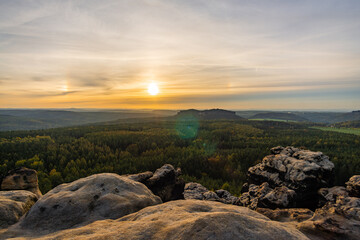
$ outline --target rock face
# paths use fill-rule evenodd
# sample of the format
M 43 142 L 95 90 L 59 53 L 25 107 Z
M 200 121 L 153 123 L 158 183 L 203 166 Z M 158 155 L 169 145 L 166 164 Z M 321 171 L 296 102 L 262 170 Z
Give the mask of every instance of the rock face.
M 46 236 L 40 239 L 124 239 L 128 240 L 153 239 L 167 240 L 212 239 L 232 240 L 237 239 L 274 239 L 278 240 L 299 239 L 309 239 L 297 229 L 285 226 L 281 223 L 275 222 L 260 214 L 247 208 L 207 201 L 189 200 L 179 200 L 145 208 L 136 213 L 131 214 L 116 220 L 110 220 L 98 221 L 83 227 L 66 230 Z
M 29 191 L 21 190 L 16 190 L 14 191 L 0 191 L 0 229 L 5 228 L 19 221 L 20 217 L 24 215 L 31 207 L 37 200 L 39 198 L 35 194 Z
M 137 211 L 145 207 L 161 203 L 161 199 L 154 194 L 142 184 L 116 174 L 106 173 L 94 175 L 80 179 L 68 184 L 63 184 L 56 187 L 43 196 L 30 210 L 24 219 L 19 222 L 16 227 L 23 229 L 29 229 L 38 231 L 45 230 L 50 231 L 55 231 L 72 227 L 79 224 L 83 224 L 95 221 L 101 219 L 115 219 Z
M 181 175 L 181 171 L 179 167 L 176 171 L 173 166 L 169 164 L 165 164 L 165 165 L 155 171 L 154 174 L 143 182 L 153 193 L 161 198 L 163 202 L 174 200 L 183 199 L 183 195 L 185 183 L 179 176 Z
M 184 190 L 184 198 L 188 200 L 193 199 L 200 200 L 215 201 L 224 203 L 229 204 L 238 205 L 242 205 L 239 198 L 232 195 L 227 191 L 225 190 L 218 190 L 214 192 L 210 191 L 206 188 L 200 184 L 198 183 L 191 182 L 186 184 Z
M 257 208 L 256 211 L 264 215 L 272 220 L 283 222 L 301 222 L 311 218 L 314 214 L 311 210 L 303 208 L 298 208 L 280 209 L 276 209 L 274 210 L 266 208 Z
M 335 203 L 329 202 L 322 208 L 316 210 L 314 216 L 308 220 L 298 224 L 298 228 L 303 231 L 316 236 L 319 236 L 320 239 L 345 239 L 354 240 L 359 239 L 360 233 L 360 198 L 350 197 L 338 197 Z
M 323 188 L 319 189 L 318 193 L 319 195 L 319 204 L 318 202 L 319 207 L 325 206 L 324 205 L 328 202 L 330 202 L 335 203 L 337 198 L 341 196 L 348 197 L 349 195 L 345 188 L 346 187 L 338 186 L 334 186 L 336 187 L 328 188 Z
M 261 163 L 260 163 L 248 169 L 248 180 L 249 184 L 261 185 L 262 183 L 267 182 L 271 188 L 286 186 L 288 188 L 296 192 L 296 206 L 301 207 L 316 208 L 317 203 L 314 200 L 317 196 L 318 189 L 331 186 L 334 166 L 327 156 L 324 155 L 320 152 L 314 152 L 307 150 L 303 150 L 292 147 L 276 147 L 271 149 L 272 155 L 266 156 Z
M 350 178 L 348 182 L 346 184 L 346 189 L 349 193 L 349 195 L 355 197 L 359 197 L 360 199 L 360 175 L 354 175 L 354 176 Z
M 2 181 L 1 186 L 1 190 L 26 190 L 32 192 L 38 196 L 39 197 L 43 196 L 42 195 L 39 189 L 38 184 L 37 172 L 35 170 L 26 168 L 20 168 L 8 172 L 8 173 L 4 178 Z
M 257 185 L 251 184 L 248 189 L 248 192 L 243 193 L 240 197 L 240 201 L 244 207 L 246 206 L 252 209 L 255 209 L 259 207 L 272 209 L 279 208 L 285 208 L 294 206 L 294 202 L 296 195 L 295 191 L 291 190 L 284 186 L 279 187 L 275 187 L 274 189 L 270 188 L 268 183 L 266 182 L 259 186 Z

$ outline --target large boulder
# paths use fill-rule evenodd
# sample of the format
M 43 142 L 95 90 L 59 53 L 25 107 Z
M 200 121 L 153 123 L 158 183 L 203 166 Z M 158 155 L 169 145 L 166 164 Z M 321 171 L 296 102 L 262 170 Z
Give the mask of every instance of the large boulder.
M 271 149 L 272 154 L 265 157 L 262 162 L 248 169 L 248 179 L 249 185 L 251 184 L 260 185 L 265 182 L 268 182 L 271 188 L 274 188 L 284 186 L 295 191 L 296 193 L 296 201 L 297 207 L 305 207 L 314 209 L 317 205 L 317 193 L 318 189 L 331 186 L 333 181 L 333 173 L 334 165 L 327 156 L 320 152 L 314 152 L 292 147 L 278 147 Z
M 161 198 L 163 202 L 174 200 L 183 199 L 183 195 L 185 183 L 179 176 L 181 175 L 181 168 L 175 169 L 171 164 L 164 164 L 161 168 L 157 169 L 150 178 L 150 172 L 142 173 L 142 176 L 138 174 L 137 175 L 141 182 L 143 182 L 153 193 Z M 133 174 L 132 178 L 136 178 Z
M 350 197 L 344 197 L 340 196 L 342 197 L 338 197 L 335 203 L 329 202 L 324 206 L 316 210 L 314 216 L 308 220 L 298 224 L 298 228 L 305 233 L 319 237 L 319 239 L 342 239 L 355 240 L 359 239 L 360 233 L 360 198 Z
M 16 227 L 24 230 L 45 231 L 55 231 L 70 228 L 76 225 L 87 223 L 102 219 L 115 219 L 137 211 L 145 207 L 161 203 L 161 199 L 153 194 L 148 188 L 142 184 L 116 174 L 106 173 L 94 175 L 74 181 L 74 182 L 57 186 L 42 197 L 30 210 L 24 219 L 19 222 Z
M 139 211 L 116 220 L 110 220 L 98 221 L 83 227 L 66 230 L 43 237 L 41 239 L 116 239 L 137 240 L 148 239 L 171 240 L 187 240 L 192 239 L 196 240 L 205 239 L 219 240 L 252 239 L 286 240 L 291 239 L 309 239 L 303 234 L 295 228 L 286 226 L 281 223 L 275 222 L 260 214 L 247 208 L 208 201 L 190 200 L 177 200 L 154 206 L 148 207 Z
M 29 191 L 21 190 L 16 190 L 12 191 L 0 191 L 0 228 L 6 228 L 11 225 L 16 223 L 31 207 L 37 201 L 38 197 L 33 193 Z
M 359 197 L 360 199 L 360 175 L 355 175 L 351 177 L 347 183 L 346 181 L 346 189 L 349 193 L 349 195 L 355 197 Z
M 26 168 L 22 167 L 24 168 L 21 168 L 9 171 L 8 173 L 3 179 L 1 183 L 1 190 L 26 190 L 32 192 L 38 196 L 40 198 L 42 195 L 40 190 L 39 189 L 38 182 L 37 173 L 35 170 Z
M 271 189 L 267 181 L 259 186 L 257 185 L 251 184 L 248 189 L 248 192 L 243 193 L 240 197 L 240 201 L 243 205 L 255 210 L 259 207 L 262 208 L 271 208 L 269 209 L 281 208 L 294 207 L 294 200 L 296 196 L 296 192 L 284 186 L 272 188 Z
M 200 184 L 194 182 L 190 182 L 185 185 L 184 192 L 184 199 L 190 200 L 191 199 L 201 200 L 214 201 L 225 203 L 225 204 L 242 205 L 239 198 L 232 195 L 227 191 L 222 189 L 218 190 L 214 192 L 209 190 Z

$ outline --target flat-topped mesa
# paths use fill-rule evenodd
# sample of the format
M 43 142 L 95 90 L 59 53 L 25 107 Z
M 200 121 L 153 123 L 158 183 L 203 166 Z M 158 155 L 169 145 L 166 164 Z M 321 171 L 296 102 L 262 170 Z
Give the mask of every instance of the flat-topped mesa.
M 37 172 L 34 170 L 23 167 L 13 170 L 9 171 L 8 173 L 3 179 L 1 183 L 1 190 L 26 190 L 32 192 L 37 195 L 39 199 L 42 195 L 38 185 L 38 181 Z
M 271 149 L 272 154 L 265 157 L 262 162 L 248 169 L 248 184 L 260 185 L 265 182 L 269 183 L 270 187 L 273 188 L 284 186 L 295 191 L 297 195 L 296 197 L 295 204 L 298 207 L 302 207 L 315 208 L 317 203 L 316 199 L 318 189 L 332 186 L 333 180 L 333 174 L 334 164 L 329 159 L 329 157 L 320 152 L 315 152 L 292 147 L 276 147 Z

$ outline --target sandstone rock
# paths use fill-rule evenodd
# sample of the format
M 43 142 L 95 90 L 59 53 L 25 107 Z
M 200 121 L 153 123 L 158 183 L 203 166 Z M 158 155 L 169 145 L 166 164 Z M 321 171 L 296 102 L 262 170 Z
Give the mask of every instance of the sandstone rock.
M 268 182 L 271 188 L 285 186 L 295 191 L 297 195 L 296 202 L 298 207 L 304 207 L 315 208 L 317 204 L 313 199 L 317 199 L 317 193 L 318 189 L 331 186 L 333 173 L 334 164 L 330 161 L 328 157 L 319 152 L 314 152 L 307 150 L 303 150 L 292 147 L 277 147 L 270 150 L 273 154 L 265 157 L 262 162 L 248 169 L 248 176 L 249 184 L 253 184 L 260 185 L 265 182 Z
M 144 183 L 155 195 L 159 196 L 164 202 L 172 200 L 183 199 L 183 195 L 185 183 L 179 176 L 181 175 L 181 171 L 179 167 L 176 171 L 173 166 L 169 164 L 166 164 L 160 168 L 156 170 L 153 176 L 144 181 Z
M 30 210 L 24 219 L 19 222 L 16 227 L 24 230 L 28 229 L 36 231 L 46 230 L 49 231 L 55 231 L 72 227 L 76 225 L 92 222 L 101 219 L 115 219 L 137 211 L 145 207 L 161 203 L 161 199 L 153 194 L 151 191 L 142 184 L 116 174 L 106 173 L 94 175 L 74 181 L 74 182 L 57 186 L 42 197 Z
M 347 191 L 346 191 L 345 187 L 339 186 L 334 186 L 336 187 L 328 188 L 323 188 L 319 189 L 318 193 L 319 195 L 319 207 L 320 207 L 324 206 L 327 202 L 331 202 L 335 203 L 337 198 L 337 197 L 342 196 L 347 197 L 349 196 Z
M 244 207 L 246 206 L 252 209 L 255 209 L 259 207 L 275 209 L 276 208 L 283 208 L 292 207 L 294 204 L 294 200 L 296 196 L 295 191 L 291 190 L 284 186 L 280 187 L 276 187 L 275 189 L 270 188 L 268 183 L 266 182 L 259 186 L 252 184 L 249 187 L 249 191 L 244 193 L 240 197 L 240 201 Z
M 15 190 L 13 191 L 0 191 L 0 228 L 5 228 L 19 221 L 20 217 L 24 215 L 31 207 L 37 200 L 39 198 L 35 194 L 29 191 L 21 190 Z
M 346 189 L 349 193 L 349 195 L 353 197 L 357 197 L 360 198 L 360 175 L 353 175 L 346 184 Z
M 43 237 L 41 239 L 116 239 L 136 240 L 138 239 L 181 240 L 187 240 L 192 239 L 196 240 L 205 239 L 215 240 L 256 239 L 282 240 L 295 239 L 309 239 L 297 229 L 286 226 L 281 223 L 275 222 L 258 213 L 247 208 L 224 204 L 215 202 L 192 200 L 180 200 L 178 201 L 173 201 L 143 209 L 136 213 L 131 214 L 116 220 L 108 220 L 98 221 L 83 227 L 66 230 Z
M 145 181 L 147 180 L 153 176 L 153 173 L 149 171 L 145 172 L 144 172 L 136 174 L 127 175 L 126 177 L 127 177 L 132 180 L 135 181 L 143 183 L 147 182 Z
M 266 208 L 257 208 L 256 211 L 264 215 L 272 220 L 283 222 L 301 222 L 311 218 L 314 214 L 314 212 L 308 209 L 302 208 L 298 208 L 280 209 L 276 209 L 274 210 Z
M 39 197 L 43 196 L 42 195 L 39 189 L 38 184 L 37 172 L 35 170 L 26 168 L 20 168 L 13 170 L 9 171 L 2 181 L 1 185 L 1 189 L 4 190 L 26 190 L 32 192 L 38 196 Z
M 351 240 L 359 239 L 360 233 L 360 198 L 350 197 L 338 197 L 335 203 L 329 202 L 323 207 L 316 210 L 314 216 L 308 220 L 298 224 L 298 228 L 307 233 L 327 239 L 347 239 Z
M 216 195 L 222 200 L 220 201 L 226 204 L 241 205 L 242 205 L 239 198 L 234 196 L 229 192 L 225 190 L 221 189 L 215 191 Z
M 184 190 L 184 198 L 189 200 L 192 199 L 201 200 L 216 201 L 221 202 L 226 204 L 241 205 L 242 205 L 239 198 L 232 195 L 227 191 L 222 189 L 218 190 L 214 192 L 209 190 L 200 184 L 198 183 L 191 182 L 186 184 Z

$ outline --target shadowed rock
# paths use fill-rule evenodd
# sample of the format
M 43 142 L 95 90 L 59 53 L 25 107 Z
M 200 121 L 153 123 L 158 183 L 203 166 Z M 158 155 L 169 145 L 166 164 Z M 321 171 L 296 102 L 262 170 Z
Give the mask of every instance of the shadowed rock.
M 136 174 L 127 175 L 128 178 L 134 181 L 141 182 L 141 183 L 145 183 L 146 181 L 147 180 L 153 176 L 153 173 L 149 171 L 145 172 L 144 172 Z
M 298 207 L 306 207 L 314 209 L 317 205 L 316 199 L 318 189 L 331 186 L 333 179 L 333 174 L 334 164 L 330 161 L 328 157 L 319 152 L 314 152 L 307 150 L 303 150 L 292 147 L 276 147 L 271 149 L 272 155 L 266 156 L 261 163 L 260 163 L 248 169 L 248 180 L 249 184 L 260 185 L 265 182 L 268 182 L 271 188 L 274 188 L 284 186 L 295 191 L 296 193 L 296 203 Z
M 161 203 L 161 199 L 153 194 L 151 191 L 142 184 L 116 174 L 106 173 L 94 175 L 80 179 L 68 184 L 63 184 L 56 187 L 43 196 L 30 210 L 24 219 L 23 219 L 14 227 L 26 230 L 40 231 L 45 230 L 50 232 L 73 227 L 73 226 L 87 223 L 102 219 L 115 219 L 137 211 L 145 207 Z
M 346 187 L 338 186 L 334 186 L 336 187 L 328 188 L 323 188 L 319 189 L 318 193 L 319 195 L 319 207 L 325 206 L 324 205 L 328 202 L 330 202 L 335 203 L 337 198 L 337 197 L 341 196 L 348 197 L 349 195 L 345 188 Z
M 232 195 L 227 191 L 222 189 L 218 190 L 214 192 L 209 190 L 200 184 L 198 183 L 191 182 L 186 184 L 184 190 L 184 198 L 189 200 L 191 199 L 202 200 L 215 201 L 225 203 L 225 204 L 242 205 L 239 198 Z
M 3 179 L 1 183 L 1 190 L 26 190 L 32 192 L 38 196 L 40 198 L 42 195 L 39 189 L 38 182 L 37 173 L 35 170 L 26 168 L 20 168 L 18 169 L 12 170 L 8 172 L 8 173 Z
M 274 210 L 266 208 L 257 208 L 256 211 L 264 215 L 272 220 L 283 222 L 301 222 L 311 218 L 314 214 L 314 212 L 308 209 L 302 208 L 298 208 L 280 209 L 276 209 Z
M 355 175 L 351 177 L 347 183 L 346 181 L 346 189 L 349 193 L 349 195 L 355 197 L 359 197 L 360 199 L 360 175 Z
M 296 196 L 295 191 L 291 190 L 284 186 L 274 188 L 274 189 L 270 188 L 268 183 L 266 182 L 259 186 L 252 184 L 249 187 L 248 192 L 243 193 L 240 197 L 240 200 L 243 205 L 248 207 L 252 209 L 255 209 L 259 207 L 275 209 L 276 208 L 283 208 L 292 207 L 294 204 L 294 200 Z
M 19 221 L 19 220 L 31 207 L 37 200 L 39 198 L 35 194 L 29 191 L 21 190 L 16 190 L 12 191 L 0 191 L 0 228 L 5 228 Z
M 306 233 L 308 233 L 319 237 L 319 239 L 342 239 L 355 240 L 359 239 L 360 233 L 360 199 L 353 197 L 338 197 L 335 203 L 329 202 L 322 208 L 316 210 L 314 216 L 308 220 L 298 224 L 298 228 Z
M 161 198 L 163 202 L 174 200 L 183 199 L 183 195 L 185 183 L 179 176 L 181 175 L 181 169 L 179 168 L 175 170 L 173 166 L 169 164 L 165 164 L 165 165 L 155 171 L 153 175 L 142 182 L 153 192 L 153 193 Z M 146 172 L 146 177 L 150 176 L 150 172 Z
M 242 240 L 255 239 L 279 240 L 300 239 L 309 239 L 303 234 L 295 228 L 286 226 L 281 223 L 275 222 L 260 214 L 247 208 L 214 202 L 193 200 L 179 200 L 145 208 L 136 213 L 131 214 L 117 220 L 110 220 L 98 221 L 80 228 L 66 230 L 40 238 L 43 239 L 119 239 L 133 240 L 148 239 L 171 240 L 200 240 L 210 239 L 233 240 L 238 239 Z

